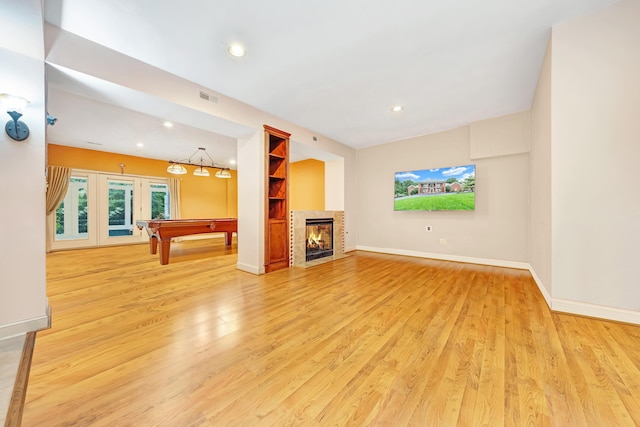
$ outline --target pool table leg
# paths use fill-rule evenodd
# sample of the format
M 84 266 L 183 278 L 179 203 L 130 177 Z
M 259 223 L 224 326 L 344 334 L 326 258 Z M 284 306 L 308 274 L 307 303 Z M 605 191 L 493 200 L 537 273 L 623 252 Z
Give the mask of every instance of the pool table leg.
M 170 239 L 168 240 L 161 240 L 159 241 L 160 247 L 160 263 L 161 265 L 165 265 L 169 263 L 170 245 L 171 241 Z
M 153 236 L 152 235 L 149 239 L 150 247 L 150 254 L 152 254 L 152 255 L 157 253 L 158 240 L 157 237 Z
M 229 232 L 225 232 L 225 244 L 226 246 L 230 246 L 232 243 L 232 236 L 233 232 L 227 231 Z

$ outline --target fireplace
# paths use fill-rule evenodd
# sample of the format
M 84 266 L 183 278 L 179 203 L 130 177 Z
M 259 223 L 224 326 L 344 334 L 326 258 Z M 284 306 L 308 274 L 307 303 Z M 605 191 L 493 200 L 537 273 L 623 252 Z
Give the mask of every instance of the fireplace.
M 291 210 L 290 215 L 290 258 L 291 266 L 306 268 L 345 257 L 344 246 L 345 239 L 344 224 L 344 211 Z M 315 229 L 309 230 L 317 234 L 319 230 L 327 232 L 323 237 L 314 239 L 316 243 L 312 242 L 310 251 L 307 244 L 309 237 L 307 225 L 315 226 L 322 225 L 332 227 L 332 233 L 325 227 L 321 230 Z M 311 254 L 311 258 L 306 257 Z
M 334 255 L 333 235 L 333 218 L 306 218 L 306 262 L 326 257 L 330 257 Z

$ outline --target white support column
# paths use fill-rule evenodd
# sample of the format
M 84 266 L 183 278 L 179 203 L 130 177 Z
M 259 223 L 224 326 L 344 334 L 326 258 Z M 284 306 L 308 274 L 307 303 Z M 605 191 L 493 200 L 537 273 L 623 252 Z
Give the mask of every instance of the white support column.
M 254 274 L 264 274 L 264 190 L 265 186 L 264 175 L 265 155 L 264 151 L 263 132 L 260 131 L 245 139 L 239 139 L 237 144 L 238 174 L 238 257 L 237 268 Z
M 3 111 L 0 132 L 0 157 L 5 162 L 0 174 L 0 197 L 4 203 L 0 213 L 0 269 L 2 276 L 0 283 L 0 339 L 48 327 L 49 312 L 46 294 L 45 221 L 45 108 L 44 63 L 42 35 L 42 7 L 39 0 L 24 0 L 17 9 L 17 2 L 0 2 L 0 25 L 6 33 L 14 36 L 0 40 L 0 92 L 24 97 L 32 101 L 25 109 L 21 120 L 30 127 L 30 137 L 23 141 L 14 141 L 5 133 L 4 124 L 11 118 Z

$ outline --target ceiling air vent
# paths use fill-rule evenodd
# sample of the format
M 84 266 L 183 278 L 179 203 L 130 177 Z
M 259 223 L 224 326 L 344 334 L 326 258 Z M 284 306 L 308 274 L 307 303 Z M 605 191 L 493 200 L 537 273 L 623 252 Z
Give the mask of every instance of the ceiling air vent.
M 207 102 L 218 103 L 218 97 L 203 91 L 199 91 L 199 97 Z

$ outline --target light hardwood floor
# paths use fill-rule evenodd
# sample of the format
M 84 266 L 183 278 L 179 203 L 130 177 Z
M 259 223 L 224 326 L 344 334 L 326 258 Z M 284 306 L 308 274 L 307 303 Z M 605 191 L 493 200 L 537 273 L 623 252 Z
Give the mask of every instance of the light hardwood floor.
M 307 269 L 293 268 L 258 277 L 235 269 L 236 249 L 225 249 L 221 239 L 185 242 L 172 245 L 171 263 L 163 267 L 144 245 L 53 253 L 48 256 L 48 293 L 53 311 L 53 328 L 38 334 L 23 419 L 23 426 L 77 425 L 82 426 L 263 426 L 306 425 L 451 426 L 551 425 L 564 426 L 640 426 L 640 327 L 550 312 L 527 271 L 360 252 L 352 253 L 344 259 Z

